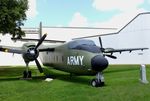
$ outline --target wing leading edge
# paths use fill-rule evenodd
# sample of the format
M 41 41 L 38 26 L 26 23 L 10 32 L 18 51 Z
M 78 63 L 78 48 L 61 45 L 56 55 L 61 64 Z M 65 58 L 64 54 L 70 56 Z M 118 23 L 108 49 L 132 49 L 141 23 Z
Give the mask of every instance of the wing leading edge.
M 104 54 L 102 55 L 109 57 L 113 59 L 117 59 L 117 57 L 111 54 L 118 52 L 121 54 L 123 52 L 129 51 L 131 53 L 133 51 L 139 50 L 144 51 L 142 50 L 147 50 L 149 48 L 134 48 L 120 49 L 106 48 L 101 48 L 101 49 Z M 106 53 L 111 53 L 109 54 Z
M 141 51 L 149 49 L 150 48 L 132 48 L 120 49 L 107 48 L 105 48 L 104 51 L 104 53 L 112 53 L 110 54 L 117 52 L 121 53 L 126 51 L 133 52 L 131 51 L 141 50 Z
M 0 46 L 0 51 L 4 52 L 13 53 L 22 54 L 26 52 L 24 50 L 23 51 L 21 47 L 17 47 L 5 46 Z

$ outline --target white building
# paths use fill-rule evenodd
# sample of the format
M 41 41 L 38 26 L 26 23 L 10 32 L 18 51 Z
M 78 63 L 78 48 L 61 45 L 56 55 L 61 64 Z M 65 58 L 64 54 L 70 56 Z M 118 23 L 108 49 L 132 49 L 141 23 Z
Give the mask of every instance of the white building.
M 150 12 L 146 13 L 142 13 L 138 15 L 134 18 L 122 28 L 116 33 L 114 35 L 106 36 L 102 37 L 104 46 L 106 47 L 123 48 L 136 48 L 145 47 L 150 49 Z M 117 53 L 113 54 L 116 55 L 118 58 L 115 60 L 109 59 L 111 64 L 138 64 L 142 63 L 146 64 L 150 64 L 150 50 L 149 50 L 142 51 L 135 51 L 130 53 L 130 54 L 127 52 L 121 53 L 123 54 Z M 142 55 L 138 55 L 142 53 L 144 54 Z
M 118 48 L 138 48 L 143 47 L 150 48 L 150 13 L 141 13 L 134 18 L 127 24 L 117 32 L 116 33 L 116 29 L 104 29 L 106 28 L 98 29 L 91 29 L 87 30 L 83 29 L 78 30 L 74 29 L 58 28 L 43 27 L 42 29 L 42 33 L 48 33 L 47 39 L 56 40 L 64 40 L 68 41 L 74 37 L 93 36 L 91 35 L 100 34 L 107 34 L 111 32 L 112 35 L 102 36 L 103 45 L 106 49 L 107 47 Z M 145 50 L 147 51 L 135 51 L 131 53 L 127 52 L 123 52 L 122 54 L 118 53 L 117 53 L 112 54 L 118 57 L 117 59 L 112 59 L 108 58 L 111 65 L 112 64 L 142 64 L 140 63 L 150 64 L 150 50 Z M 21 55 L 15 54 L 13 57 L 13 54 L 0 52 L 0 65 L 25 65 L 24 60 L 23 60 Z M 24 42 L 18 41 L 14 43 L 14 42 L 10 40 L 11 36 L 10 35 L 6 35 L 4 36 L 0 35 L 0 39 L 1 39 L 0 45 L 4 45 L 21 47 Z M 25 38 L 39 38 L 39 32 L 38 28 L 25 28 L 27 34 L 28 33 Z M 99 38 L 91 38 L 99 45 L 98 39 Z M 142 53 L 144 54 L 142 55 L 138 55 Z M 30 64 L 34 64 L 34 61 L 33 63 Z
M 22 55 L 18 54 L 7 53 L 1 52 L 0 53 L 0 66 L 11 65 L 25 65 L 24 61 L 22 57 Z M 15 42 L 11 40 L 11 37 L 13 36 L 9 35 L 4 35 L 4 36 L 0 34 L 0 41 L 1 39 L 0 45 L 9 46 L 20 47 L 26 42 L 17 41 Z M 26 28 L 23 30 L 26 30 L 27 34 L 26 33 L 26 38 L 39 38 L 39 35 L 37 33 L 37 28 Z M 33 33 L 32 35 L 27 32 Z M 30 63 L 33 64 L 35 63 Z

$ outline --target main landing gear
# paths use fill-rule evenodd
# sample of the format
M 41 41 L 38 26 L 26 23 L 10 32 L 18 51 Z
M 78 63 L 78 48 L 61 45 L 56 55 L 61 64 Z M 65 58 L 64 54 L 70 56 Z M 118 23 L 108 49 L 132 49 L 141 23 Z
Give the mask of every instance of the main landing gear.
M 32 72 L 30 71 L 24 71 L 23 74 L 23 79 L 32 79 Z
M 100 87 L 104 86 L 104 78 L 102 72 L 98 72 L 96 75 L 96 79 L 94 79 L 91 81 L 91 85 L 94 87 Z
M 21 79 L 32 79 L 32 72 L 30 71 L 29 70 L 28 64 L 30 64 L 26 62 L 26 69 L 23 73 L 23 78 Z

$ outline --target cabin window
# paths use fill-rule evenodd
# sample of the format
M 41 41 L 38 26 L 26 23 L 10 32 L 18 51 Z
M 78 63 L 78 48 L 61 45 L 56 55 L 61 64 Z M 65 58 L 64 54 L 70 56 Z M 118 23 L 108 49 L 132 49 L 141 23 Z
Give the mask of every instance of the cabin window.
M 64 57 L 62 55 L 62 62 L 64 62 Z
M 58 56 L 56 56 L 56 62 L 58 62 Z
M 68 46 L 70 49 L 74 49 L 76 47 L 80 45 L 87 45 L 92 46 L 96 46 L 96 44 L 91 40 L 74 40 L 76 41 L 71 41 L 68 45 Z
M 100 53 L 100 48 L 96 46 L 92 46 L 84 45 L 80 45 L 75 48 L 74 49 L 88 51 L 89 52 L 96 53 Z

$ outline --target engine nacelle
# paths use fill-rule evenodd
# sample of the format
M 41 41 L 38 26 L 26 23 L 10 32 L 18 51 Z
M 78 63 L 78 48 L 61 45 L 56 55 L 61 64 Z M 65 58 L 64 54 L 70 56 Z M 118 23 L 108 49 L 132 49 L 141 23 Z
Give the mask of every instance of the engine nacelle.
M 24 43 L 22 47 L 23 49 L 24 51 L 25 49 L 25 53 L 22 55 L 25 62 L 35 61 L 34 60 L 39 56 L 39 52 L 36 48 L 35 50 L 36 45 L 33 43 L 25 43 L 25 45 Z

